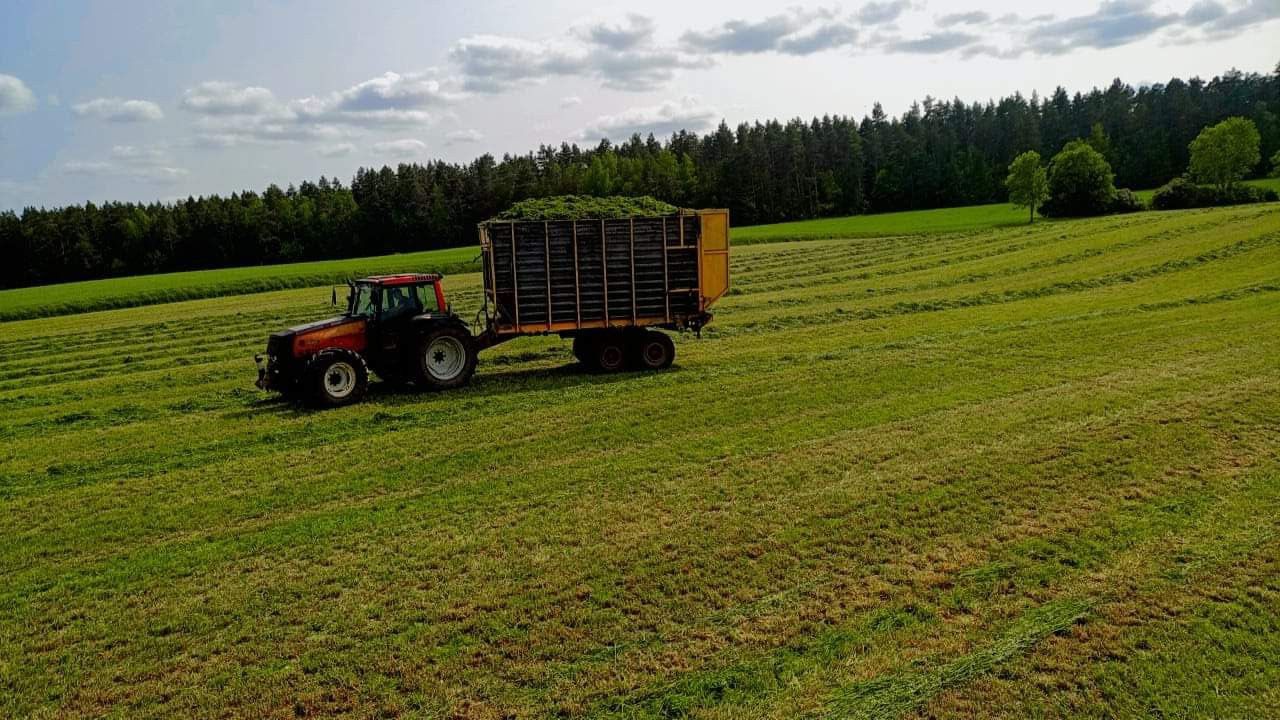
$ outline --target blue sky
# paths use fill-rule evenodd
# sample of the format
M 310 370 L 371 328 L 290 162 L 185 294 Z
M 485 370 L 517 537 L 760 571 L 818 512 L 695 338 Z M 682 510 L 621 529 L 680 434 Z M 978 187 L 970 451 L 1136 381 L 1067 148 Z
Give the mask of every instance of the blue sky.
M 97 201 L 167 199 L 280 185 L 325 174 L 349 180 L 356 167 L 437 158 L 463 162 L 481 153 L 524 152 L 542 143 L 624 138 L 633 131 L 705 130 L 718 122 L 837 113 L 862 116 L 878 99 L 895 115 L 926 94 L 976 100 L 1064 85 L 1073 91 L 1109 83 L 1116 75 L 1134 84 L 1217 74 L 1230 68 L 1271 73 L 1280 57 L 1280 0 L 1114 0 L 1098 3 L 908 0 L 791 5 L 745 0 L 719 4 L 655 1 L 639 6 L 579 2 L 365 3 L 315 2 L 33 2 L 6 0 L 0 6 L 0 209 Z

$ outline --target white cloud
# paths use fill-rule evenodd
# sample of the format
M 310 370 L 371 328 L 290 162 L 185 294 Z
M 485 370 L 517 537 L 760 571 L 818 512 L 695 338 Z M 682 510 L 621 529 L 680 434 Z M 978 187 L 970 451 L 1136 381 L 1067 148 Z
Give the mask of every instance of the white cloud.
M 748 54 L 776 52 L 798 55 L 806 55 L 830 49 L 852 45 L 857 37 L 857 30 L 848 19 L 839 17 L 834 11 L 827 9 L 810 10 L 799 8 L 792 8 L 785 12 L 756 21 L 737 19 L 730 20 L 715 28 L 704 31 L 687 31 L 680 39 L 689 50 L 705 53 Z
M 668 135 L 679 130 L 701 131 L 710 128 L 721 114 L 690 95 L 678 101 L 668 101 L 656 106 L 632 108 L 617 114 L 598 117 L 594 123 L 579 134 L 583 140 L 596 140 L 602 138 L 621 140 L 638 133 L 643 136 L 651 133 L 659 137 Z
M 279 104 L 271 91 L 262 87 L 241 85 L 225 81 L 208 81 L 186 91 L 181 104 L 187 110 L 206 115 L 260 115 L 279 109 Z
M 431 71 L 403 74 L 390 72 L 335 92 L 283 102 L 266 88 L 214 81 L 204 83 L 185 92 L 183 107 L 202 116 L 197 124 L 196 144 L 211 147 L 227 147 L 255 143 L 283 143 L 313 140 L 338 140 L 374 127 L 421 127 L 436 120 L 427 109 L 455 102 L 461 95 L 447 90 Z
M 420 156 L 428 149 L 424 142 L 414 139 L 400 139 L 396 140 L 377 142 L 372 145 L 372 150 L 376 153 L 383 156 L 407 158 Z
M 582 98 L 578 96 L 566 96 L 561 99 L 559 104 L 562 109 L 565 109 L 578 106 L 582 104 Z
M 348 155 L 356 150 L 355 146 L 350 143 L 335 143 L 337 144 L 324 145 L 318 148 L 317 152 L 324 157 L 338 157 Z
M 22 80 L 12 75 L 0 74 L 0 116 L 13 115 L 26 112 L 35 108 L 37 104 L 36 96 Z
M 516 88 L 523 83 L 541 83 L 552 77 L 567 76 L 592 78 L 609 88 L 632 91 L 653 90 L 671 81 L 678 70 L 708 66 L 710 59 L 675 48 L 660 46 L 653 41 L 653 25 L 650 19 L 630 14 L 625 25 L 617 26 L 600 25 L 572 31 L 569 37 L 560 40 L 536 42 L 518 38 L 490 35 L 475 35 L 462 38 L 450 49 L 450 58 L 462 71 L 464 89 L 475 92 L 496 93 Z
M 627 15 L 626 23 L 615 25 L 604 23 L 596 23 L 577 30 L 576 34 L 593 44 L 621 51 L 632 49 L 650 42 L 654 34 L 656 25 L 652 18 L 633 13 Z
M 483 139 L 483 135 L 479 131 L 472 129 L 466 129 L 449 132 L 446 136 L 446 144 L 451 145 L 466 143 L 473 143 L 478 142 Z
M 177 166 L 168 150 L 162 147 L 141 147 L 129 145 L 117 145 L 111 149 L 108 160 L 66 162 L 61 168 L 68 174 L 88 176 L 124 178 L 164 184 L 177 181 L 189 175 L 189 170 Z
M 867 25 L 883 24 L 893 22 L 905 11 L 910 8 L 911 4 L 909 0 L 893 0 L 885 2 L 869 2 L 860 9 L 857 14 L 858 20 Z
M 243 116 L 244 117 L 203 118 L 196 123 L 197 132 L 194 143 L 199 146 L 222 148 L 255 144 L 292 143 L 306 141 L 334 141 L 346 138 L 351 133 L 337 125 L 299 122 L 293 117 L 280 118 Z
M 886 43 L 883 48 L 891 52 L 914 54 L 939 54 L 973 45 L 981 39 L 977 36 L 969 33 L 949 31 L 933 33 L 909 40 L 896 40 Z
M 108 98 L 98 98 L 71 106 L 75 115 L 114 122 L 124 123 L 157 121 L 163 119 L 164 115 L 159 105 L 151 101 L 112 97 Z
M 426 110 L 456 102 L 461 96 L 457 93 L 448 91 L 432 71 L 413 73 L 401 74 L 390 72 L 325 96 L 303 98 L 290 104 L 290 108 L 304 121 L 336 122 L 357 125 L 422 125 L 434 119 Z

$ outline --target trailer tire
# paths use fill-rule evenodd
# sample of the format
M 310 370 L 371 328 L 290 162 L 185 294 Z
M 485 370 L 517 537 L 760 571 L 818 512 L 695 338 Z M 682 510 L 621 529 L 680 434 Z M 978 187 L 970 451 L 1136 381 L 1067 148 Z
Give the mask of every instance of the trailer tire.
M 596 369 L 596 361 L 594 345 L 595 338 L 590 334 L 581 334 L 572 337 L 572 350 L 573 354 L 580 364 L 588 370 L 592 370 Z
M 448 326 L 438 328 L 426 334 L 420 342 L 415 365 L 415 382 L 422 389 L 434 391 L 450 389 L 465 386 L 474 374 L 477 362 L 477 352 L 472 336 L 462 328 Z
M 609 332 L 600 334 L 593 344 L 592 356 L 594 369 L 609 373 L 621 371 L 626 368 L 628 355 L 626 341 L 622 334 L 617 332 Z
M 366 362 L 358 353 L 343 349 L 332 349 L 319 352 L 308 362 L 304 377 L 307 400 L 316 407 L 339 407 L 358 402 L 367 393 L 369 374 Z
M 668 368 L 673 362 L 675 355 L 674 343 L 667 334 L 655 331 L 645 331 L 637 337 L 631 346 L 630 360 L 635 368 L 645 370 L 659 370 Z

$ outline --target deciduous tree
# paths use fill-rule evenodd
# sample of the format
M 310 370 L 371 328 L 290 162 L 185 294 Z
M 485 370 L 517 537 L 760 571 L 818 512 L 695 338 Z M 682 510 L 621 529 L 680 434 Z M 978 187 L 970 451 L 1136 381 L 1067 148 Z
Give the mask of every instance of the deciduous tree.
M 1253 121 L 1243 117 L 1232 117 L 1205 129 L 1190 143 L 1190 173 L 1197 181 L 1214 185 L 1220 190 L 1226 190 L 1234 183 L 1244 177 L 1260 160 L 1260 135 Z
M 1009 172 L 1004 183 L 1009 192 L 1009 200 L 1016 206 L 1029 208 L 1029 223 L 1033 223 L 1036 211 L 1049 196 L 1049 188 L 1046 170 L 1042 165 L 1039 153 L 1033 150 L 1022 153 L 1009 165 Z

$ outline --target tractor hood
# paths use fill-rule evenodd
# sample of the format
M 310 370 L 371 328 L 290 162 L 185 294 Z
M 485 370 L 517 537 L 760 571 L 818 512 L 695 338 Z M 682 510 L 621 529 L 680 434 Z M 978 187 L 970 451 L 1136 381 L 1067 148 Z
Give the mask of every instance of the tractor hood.
M 362 352 L 366 346 L 366 330 L 367 320 L 362 317 L 337 316 L 288 328 L 272 334 L 268 342 L 268 351 L 275 355 L 291 355 L 301 357 L 329 348 L 342 348 Z
M 273 334 L 275 335 L 291 337 L 316 331 L 334 327 L 350 323 L 358 323 L 362 324 L 366 321 L 361 317 L 338 316 L 315 321 L 291 327 Z

